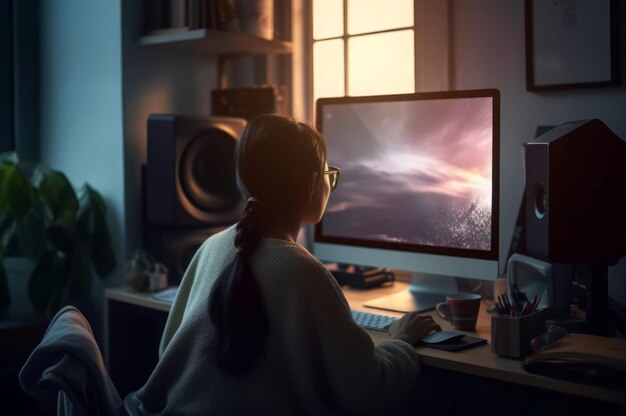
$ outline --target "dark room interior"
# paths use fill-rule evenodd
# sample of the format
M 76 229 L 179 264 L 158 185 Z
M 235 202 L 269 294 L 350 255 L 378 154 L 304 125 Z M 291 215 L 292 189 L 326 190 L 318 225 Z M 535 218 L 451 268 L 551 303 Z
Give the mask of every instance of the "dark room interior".
M 626 0 L 173 0 L 0 0 L 0 415 L 109 414 L 475 414 L 504 411 L 510 415 L 574 414 L 625 415 L 626 407 Z

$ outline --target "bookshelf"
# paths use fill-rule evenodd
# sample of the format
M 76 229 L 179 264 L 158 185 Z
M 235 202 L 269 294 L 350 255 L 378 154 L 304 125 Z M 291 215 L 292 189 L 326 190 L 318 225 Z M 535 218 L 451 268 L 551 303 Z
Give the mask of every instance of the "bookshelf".
M 277 75 L 280 81 L 269 81 L 278 84 L 287 85 L 291 84 L 291 58 L 292 51 L 291 32 L 291 2 L 287 0 L 268 0 L 273 3 L 270 9 L 273 16 L 269 25 L 258 33 L 266 33 L 268 27 L 272 27 L 275 38 L 270 39 L 246 32 L 246 14 L 251 12 L 239 9 L 233 3 L 222 0 L 144 0 L 142 5 L 143 9 L 143 34 L 136 42 L 142 48 L 169 53 L 180 53 L 195 56 L 217 58 L 217 80 L 218 88 L 228 88 L 227 66 L 237 57 L 250 56 L 259 57 L 254 61 L 266 67 L 260 71 L 268 81 L 268 71 Z M 257 0 L 261 8 L 268 1 Z
M 246 34 L 236 33 L 231 33 L 209 29 L 194 29 L 177 31 L 166 33 L 142 36 L 139 40 L 139 45 L 160 48 L 174 48 L 200 55 L 242 55 L 247 54 L 256 55 L 278 55 L 289 54 L 293 51 L 291 42 L 279 40 L 270 40 Z

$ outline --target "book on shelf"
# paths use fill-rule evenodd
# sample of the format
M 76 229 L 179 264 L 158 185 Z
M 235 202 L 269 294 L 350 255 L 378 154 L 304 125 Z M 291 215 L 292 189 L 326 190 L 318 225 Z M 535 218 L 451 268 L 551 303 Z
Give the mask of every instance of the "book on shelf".
M 202 28 L 223 31 L 233 33 L 241 33 L 241 28 L 239 14 L 234 0 L 177 0 L 184 1 L 186 5 L 185 9 L 186 13 L 186 25 L 190 29 L 198 29 Z
M 245 33 L 255 36 L 270 39 L 274 38 L 273 33 L 273 2 L 256 0 L 260 3 L 251 4 L 245 0 L 143 0 L 144 33 L 151 34 L 168 33 L 174 31 L 202 29 L 208 29 L 231 33 Z
M 241 26 L 238 12 L 234 0 L 216 0 L 214 1 L 217 13 L 217 29 L 231 33 L 241 33 Z
M 171 27 L 176 28 L 186 28 L 187 24 L 187 0 L 170 0 L 170 9 L 171 13 L 170 22 Z
M 147 34 L 151 34 L 170 33 L 176 31 L 188 30 L 188 2 L 191 0 L 143 0 L 143 32 Z
M 187 0 L 187 25 L 190 30 L 201 28 L 200 12 L 201 2 L 198 0 Z
M 187 0 L 188 20 L 190 29 L 199 29 L 203 28 L 208 29 L 219 30 L 216 19 L 216 5 L 217 1 L 211 0 Z

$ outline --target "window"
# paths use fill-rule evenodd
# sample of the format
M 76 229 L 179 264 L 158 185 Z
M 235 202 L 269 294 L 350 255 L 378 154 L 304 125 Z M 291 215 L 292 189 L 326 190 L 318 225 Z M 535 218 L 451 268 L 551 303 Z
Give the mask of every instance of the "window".
M 313 99 L 324 97 L 409 93 L 415 91 L 414 0 L 312 0 L 313 38 Z
M 313 102 L 318 98 L 327 97 L 377 95 L 411 93 L 417 91 L 439 91 L 449 89 L 448 70 L 448 1 L 410 0 L 310 0 L 312 13 L 311 38 L 312 52 L 312 94 Z

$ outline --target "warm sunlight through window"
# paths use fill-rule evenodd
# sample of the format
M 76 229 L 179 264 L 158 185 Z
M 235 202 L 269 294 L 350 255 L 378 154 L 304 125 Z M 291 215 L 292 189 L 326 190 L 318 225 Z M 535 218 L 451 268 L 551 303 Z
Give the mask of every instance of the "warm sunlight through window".
M 413 92 L 415 88 L 414 65 L 414 37 L 413 30 L 406 30 L 351 37 L 348 40 L 348 96 L 389 94 Z
M 313 99 L 325 97 L 375 95 L 407 93 L 415 92 L 414 0 L 312 0 L 313 12 Z M 344 15 L 344 4 L 347 10 Z M 345 26 L 348 33 L 344 33 Z
M 314 95 L 315 99 L 322 97 L 332 97 L 343 96 L 345 91 L 344 78 L 344 43 L 342 39 L 331 40 L 315 42 L 313 46 L 314 78 Z
M 413 15 L 413 0 L 348 0 L 348 11 L 347 22 L 348 34 L 352 35 L 399 28 L 412 27 L 414 22 Z
M 313 0 L 313 38 L 317 40 L 320 39 L 326 39 L 335 37 L 339 37 L 343 35 L 343 0 Z

